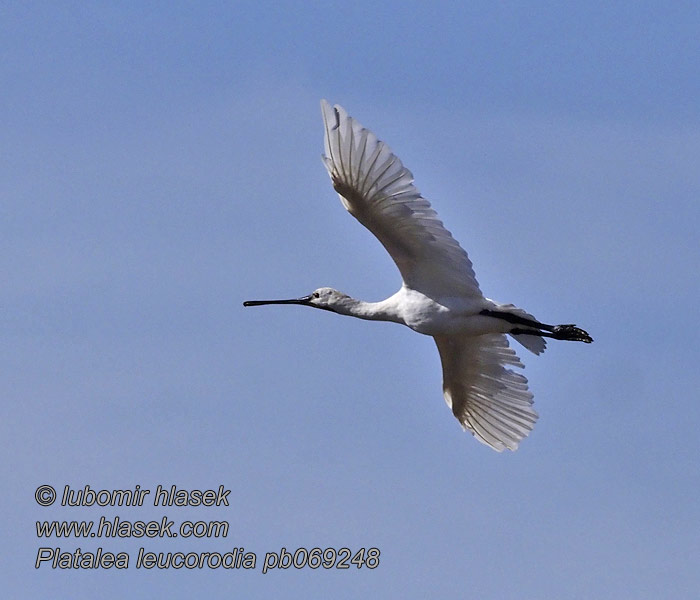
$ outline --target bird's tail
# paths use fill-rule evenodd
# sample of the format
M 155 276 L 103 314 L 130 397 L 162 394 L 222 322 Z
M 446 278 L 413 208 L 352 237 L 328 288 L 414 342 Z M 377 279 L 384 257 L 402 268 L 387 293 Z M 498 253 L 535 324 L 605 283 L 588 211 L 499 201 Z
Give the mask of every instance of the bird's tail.
M 544 338 L 535 334 L 511 334 L 512 338 L 534 354 L 539 355 L 546 349 L 546 342 Z M 538 321 L 535 317 L 524 310 L 512 304 L 497 305 L 499 311 L 507 312 L 536 322 Z
M 522 334 L 511 334 L 512 338 L 534 354 L 539 355 L 546 349 L 546 342 L 543 337 L 538 335 Z

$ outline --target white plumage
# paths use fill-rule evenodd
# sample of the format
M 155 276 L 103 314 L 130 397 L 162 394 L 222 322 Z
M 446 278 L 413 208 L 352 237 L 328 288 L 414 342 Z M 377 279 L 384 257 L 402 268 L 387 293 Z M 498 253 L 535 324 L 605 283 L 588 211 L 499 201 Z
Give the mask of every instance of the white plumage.
M 387 300 L 372 303 L 357 300 L 330 288 L 320 288 L 308 296 L 289 300 L 247 301 L 246 306 L 269 304 L 301 304 L 365 319 L 392 321 L 403 324 L 420 333 L 434 337 L 442 361 L 444 398 L 459 422 L 481 442 L 498 451 L 517 449 L 520 442 L 532 429 L 538 417 L 524 376 L 508 367 L 522 368 L 522 363 L 508 344 L 507 333 L 537 355 L 545 349 L 544 337 L 587 342 L 593 341 L 586 332 L 572 325 L 545 325 L 520 308 L 496 303 L 483 296 L 466 252 L 445 228 L 430 204 L 413 185 L 413 175 L 387 145 L 353 119 L 339 106 L 332 107 L 324 100 L 321 104 L 325 130 L 325 150 L 324 163 L 344 207 L 377 237 L 396 263 L 403 280 L 402 288 Z

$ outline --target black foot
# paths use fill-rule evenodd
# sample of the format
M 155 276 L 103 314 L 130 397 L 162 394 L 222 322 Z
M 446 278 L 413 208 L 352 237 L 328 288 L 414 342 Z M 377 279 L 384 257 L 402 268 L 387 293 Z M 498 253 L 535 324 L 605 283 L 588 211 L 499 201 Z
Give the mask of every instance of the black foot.
M 587 343 L 592 343 L 593 341 L 592 337 L 584 330 L 572 324 L 567 324 L 563 325 L 559 325 L 555 326 L 552 332 L 552 336 L 556 339 L 571 341 L 579 341 Z

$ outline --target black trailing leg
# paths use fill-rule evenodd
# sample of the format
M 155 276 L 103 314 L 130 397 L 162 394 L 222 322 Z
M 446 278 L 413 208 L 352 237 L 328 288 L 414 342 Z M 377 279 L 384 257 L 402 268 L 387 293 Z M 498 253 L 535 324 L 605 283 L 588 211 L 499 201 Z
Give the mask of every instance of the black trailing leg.
M 522 334 L 531 335 L 536 335 L 560 340 L 573 341 L 578 341 L 586 343 L 592 343 L 593 339 L 586 331 L 572 324 L 561 325 L 553 326 L 552 331 L 548 331 L 520 328 L 516 328 L 508 332 L 514 335 Z
M 484 309 L 480 314 L 504 320 L 515 325 L 520 325 L 524 327 L 517 327 L 508 332 L 514 335 L 533 335 L 568 341 L 578 341 L 586 343 L 590 343 L 594 340 L 586 331 L 572 324 L 564 324 L 555 326 L 541 323 L 509 312 Z

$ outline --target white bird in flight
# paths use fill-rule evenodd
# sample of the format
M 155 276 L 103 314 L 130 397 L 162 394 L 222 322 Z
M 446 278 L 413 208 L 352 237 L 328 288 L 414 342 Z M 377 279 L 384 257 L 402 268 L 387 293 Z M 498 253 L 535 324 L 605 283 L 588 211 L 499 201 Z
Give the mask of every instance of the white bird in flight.
M 509 346 L 506 333 L 536 355 L 546 348 L 545 338 L 586 342 L 593 341 L 587 332 L 571 324 L 553 326 L 540 322 L 524 310 L 511 304 L 500 304 L 483 296 L 469 258 L 413 184 L 413 175 L 387 145 L 340 108 L 322 100 L 321 105 L 325 129 L 325 154 L 322 158 L 343 206 L 381 242 L 398 267 L 404 282 L 398 292 L 381 302 L 365 302 L 328 287 L 319 288 L 307 296 L 295 299 L 245 301 L 244 306 L 275 304 L 299 304 L 364 319 L 396 322 L 434 338 L 442 361 L 444 398 L 461 425 L 478 440 L 497 451 L 516 450 L 521 440 L 529 434 L 538 418 L 526 378 L 508 367 L 524 367 L 516 354 Z

